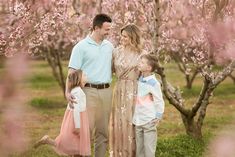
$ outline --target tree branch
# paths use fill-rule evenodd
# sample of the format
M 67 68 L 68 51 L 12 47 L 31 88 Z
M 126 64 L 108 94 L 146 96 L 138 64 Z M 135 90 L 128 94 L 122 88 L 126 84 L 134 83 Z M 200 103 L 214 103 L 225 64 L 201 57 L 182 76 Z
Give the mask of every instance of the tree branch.
M 202 105 L 204 99 L 205 99 L 207 92 L 207 91 L 209 87 L 210 81 L 208 79 L 204 78 L 203 87 L 201 90 L 200 94 L 196 102 L 193 106 L 191 110 L 191 115 L 189 116 L 193 117 L 195 116 L 198 110 L 201 106 L 201 103 Z
M 233 60 L 227 67 L 223 69 L 223 70 L 220 74 L 216 76 L 215 80 L 213 81 L 213 85 L 216 86 L 219 84 L 228 76 L 234 71 L 235 67 L 235 60 Z
M 200 129 L 201 130 L 205 116 L 206 116 L 206 111 L 207 107 L 209 104 L 209 99 L 211 92 L 209 91 L 207 91 L 205 95 L 204 99 L 200 108 L 200 112 L 196 123 L 197 123 L 197 125 Z
M 163 91 L 166 97 L 170 103 L 171 104 L 176 107 L 176 108 L 179 112 L 187 117 L 189 114 L 189 110 L 185 109 L 183 106 L 183 98 L 181 96 L 180 92 L 173 87 L 168 81 L 167 83 L 166 77 L 164 72 L 164 68 L 162 67 L 161 66 L 159 62 L 157 62 L 157 72 L 160 76 L 162 81 L 163 89 Z

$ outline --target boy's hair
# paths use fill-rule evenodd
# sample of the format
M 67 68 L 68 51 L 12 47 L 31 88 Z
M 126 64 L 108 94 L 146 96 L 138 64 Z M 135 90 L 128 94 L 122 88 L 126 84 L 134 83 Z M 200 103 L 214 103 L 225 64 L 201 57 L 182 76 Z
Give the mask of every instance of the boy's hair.
M 151 72 L 154 72 L 157 68 L 157 63 L 158 59 L 157 59 L 156 55 L 152 54 L 145 54 L 141 56 L 141 58 L 145 58 L 147 60 L 147 64 L 151 67 Z
M 98 14 L 94 17 L 92 25 L 92 29 L 95 30 L 95 28 L 97 25 L 100 29 L 101 28 L 104 22 L 108 22 L 111 23 L 112 21 L 112 20 L 108 15 L 104 14 Z
M 82 74 L 82 70 L 79 69 L 73 72 L 68 75 L 69 87 L 71 89 L 77 86 L 80 86 L 81 84 Z

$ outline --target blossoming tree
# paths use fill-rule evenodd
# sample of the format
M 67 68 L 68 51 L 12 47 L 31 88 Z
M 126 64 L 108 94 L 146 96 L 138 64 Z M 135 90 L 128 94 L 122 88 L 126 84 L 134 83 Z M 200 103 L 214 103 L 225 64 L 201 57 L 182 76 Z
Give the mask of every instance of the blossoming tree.
M 226 77 L 230 75 L 234 68 L 234 20 L 234 2 L 231 0 L 184 0 L 180 1 L 168 0 L 89 0 L 40 0 L 36 1 L 32 0 L 2 0 L 1 8 L 0 37 L 0 53 L 4 53 L 7 56 L 11 56 L 19 52 L 33 54 L 39 54 L 45 57 L 52 69 L 53 74 L 64 91 L 65 83 L 61 59 L 63 55 L 70 52 L 73 45 L 88 33 L 91 20 L 94 15 L 99 12 L 104 12 L 112 16 L 113 20 L 113 31 L 111 38 L 116 46 L 119 42 L 120 28 L 128 23 L 135 23 L 141 28 L 143 33 L 145 49 L 154 51 L 159 58 L 158 71 L 162 80 L 164 94 L 171 104 L 181 113 L 183 122 L 188 134 L 196 137 L 201 137 L 201 130 L 210 98 L 214 90 Z M 175 54 L 180 57 L 180 62 L 184 64 L 187 73 L 195 68 L 203 80 L 203 86 L 199 95 L 194 104 L 187 104 L 182 97 L 180 90 L 173 87 L 166 79 L 164 68 L 160 63 L 171 54 Z M 220 70 L 213 68 L 220 63 Z M 188 109 L 184 106 L 192 106 Z
M 166 4 L 164 12 L 157 21 L 160 21 L 160 27 L 156 28 L 160 32 L 160 36 L 155 36 L 158 40 L 158 47 L 155 48 L 155 53 L 159 56 L 163 53 L 173 53 L 180 54 L 183 61 L 189 65 L 197 68 L 203 80 L 203 84 L 199 95 L 193 104 L 188 104 L 182 97 L 180 89 L 174 88 L 167 80 L 163 66 L 158 61 L 158 72 L 161 78 L 163 86 L 163 92 L 170 103 L 180 112 L 187 134 L 199 138 L 203 137 L 201 131 L 207 108 L 210 103 L 209 100 L 215 89 L 225 78 L 231 74 L 235 67 L 234 41 L 235 37 L 234 5 L 234 1 L 222 0 L 202 0 L 196 1 L 192 0 L 186 1 L 172 1 L 160 1 Z M 218 70 L 218 65 L 222 66 Z

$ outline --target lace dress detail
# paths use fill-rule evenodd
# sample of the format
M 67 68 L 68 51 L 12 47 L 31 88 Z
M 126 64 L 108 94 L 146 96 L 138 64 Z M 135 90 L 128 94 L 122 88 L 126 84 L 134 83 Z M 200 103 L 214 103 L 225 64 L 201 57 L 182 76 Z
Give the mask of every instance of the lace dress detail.
M 134 111 L 135 100 L 137 89 L 137 80 L 139 75 L 139 71 L 137 70 L 137 66 L 140 59 L 140 54 L 135 52 L 130 52 L 126 51 L 121 47 L 119 47 L 114 50 L 113 57 L 113 66 L 117 79 L 117 81 L 113 91 L 113 97 L 112 112 L 110 122 L 110 141 L 109 139 L 110 145 L 110 157 L 136 157 L 135 150 L 135 134 L 134 127 L 132 123 L 132 119 Z

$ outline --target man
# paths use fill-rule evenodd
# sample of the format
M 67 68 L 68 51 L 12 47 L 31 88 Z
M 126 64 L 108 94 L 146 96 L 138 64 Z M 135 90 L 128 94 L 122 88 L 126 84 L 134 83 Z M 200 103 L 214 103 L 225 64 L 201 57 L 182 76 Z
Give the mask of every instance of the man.
M 104 14 L 97 14 L 93 20 L 92 33 L 75 45 L 72 51 L 71 58 L 70 56 L 68 75 L 72 72 L 77 69 L 81 69 L 85 72 L 87 76 L 88 82 L 83 89 L 86 95 L 87 101 L 87 112 L 88 112 L 91 137 L 94 129 L 95 129 L 95 135 L 94 139 L 95 143 L 94 147 L 95 155 L 97 157 L 104 157 L 105 155 L 108 142 L 108 126 L 111 106 L 112 92 L 110 86 L 112 75 L 111 67 L 112 63 L 112 55 L 113 47 L 112 43 L 105 39 L 108 34 L 110 30 L 112 21 L 110 17 Z M 70 104 L 73 102 L 73 97 L 70 92 L 67 85 L 67 80 L 66 82 L 66 97 Z

